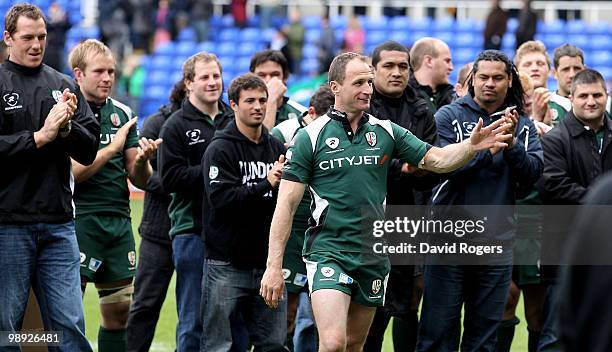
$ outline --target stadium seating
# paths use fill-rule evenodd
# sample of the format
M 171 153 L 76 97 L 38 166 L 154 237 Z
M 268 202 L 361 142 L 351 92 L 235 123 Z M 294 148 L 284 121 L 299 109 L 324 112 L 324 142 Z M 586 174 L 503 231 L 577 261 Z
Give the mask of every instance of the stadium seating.
M 168 43 L 156 49 L 154 53 L 142 62 L 149 75 L 141 107 L 142 112 L 154 111 L 167 99 L 170 89 L 166 88 L 162 95 L 161 87 L 170 87 L 181 77 L 180 62 L 187 56 L 199 51 L 205 51 L 217 54 L 223 66 L 225 87 L 237 75 L 248 71 L 251 56 L 256 52 L 265 48 L 273 39 L 279 26 L 287 23 L 287 18 L 275 18 L 273 22 L 276 27 L 265 30 L 259 29 L 259 18 L 254 18 L 247 23 L 247 27 L 243 29 L 236 28 L 230 15 L 211 18 L 210 41 L 195 44 L 195 33 L 188 29 L 182 31 L 175 43 Z M 358 17 L 366 33 L 365 53 L 370 55 L 375 46 L 386 40 L 394 40 L 409 46 L 417 40 L 425 36 L 437 37 L 447 42 L 451 48 L 455 70 L 451 76 L 453 81 L 459 68 L 466 63 L 473 60 L 482 49 L 484 22 L 471 19 L 459 21 L 450 18 L 434 19 L 429 18 L 415 19 L 404 17 L 383 17 L 377 18 Z M 612 27 L 607 23 L 589 24 L 579 20 L 566 22 L 558 20 L 550 22 L 539 22 L 537 38 L 545 43 L 551 55 L 554 48 L 565 43 L 572 43 L 582 48 L 585 52 L 586 62 L 589 66 L 599 70 L 608 79 L 612 78 Z M 319 16 L 306 16 L 301 19 L 306 30 L 302 61 L 300 65 L 302 72 L 291 76 L 291 81 L 296 82 L 318 71 L 318 50 L 317 45 L 321 31 L 321 20 Z M 514 54 L 515 44 L 514 33 L 518 25 L 516 17 L 508 20 L 508 30 L 502 41 L 502 48 L 511 58 Z M 337 43 L 341 43 L 348 20 L 346 16 L 330 17 L 330 25 L 335 31 Z M 94 29 L 73 28 L 69 33 L 69 41 L 92 36 L 99 37 L 99 32 Z M 552 79 L 549 85 L 553 89 L 557 84 Z M 0 0 L 0 9 L 4 5 Z M 156 104 L 155 109 L 149 104 Z

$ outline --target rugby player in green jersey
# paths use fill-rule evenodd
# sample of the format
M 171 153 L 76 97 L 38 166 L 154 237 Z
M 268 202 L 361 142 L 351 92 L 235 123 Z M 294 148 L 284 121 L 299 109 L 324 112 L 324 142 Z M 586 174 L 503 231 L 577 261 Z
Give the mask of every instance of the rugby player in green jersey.
M 384 303 L 385 286 L 390 266 L 387 257 L 377 257 L 372 264 L 365 265 L 361 260 L 362 255 L 376 257 L 373 253 L 363 253 L 361 205 L 379 208 L 385 200 L 387 173 L 391 158 L 396 157 L 410 164 L 412 170 L 419 168 L 436 172 L 449 172 L 466 164 L 478 151 L 496 147 L 505 147 L 512 135 L 508 133 L 514 126 L 509 114 L 484 128 L 481 118 L 468 140 L 442 148 L 433 147 L 416 138 L 407 130 L 387 120 L 381 120 L 363 112 L 368 109 L 373 91 L 374 72 L 364 56 L 349 52 L 337 56 L 330 67 L 329 84 L 335 98 L 334 107 L 298 133 L 290 145 L 282 177 L 277 204 L 271 226 L 267 268 L 261 283 L 260 293 L 270 307 L 276 307 L 284 289 L 282 264 L 285 246 L 291 230 L 292 219 L 307 184 L 313 199 L 312 217 L 315 223 L 306 233 L 303 255 L 306 263 L 313 310 L 319 333 L 320 351 L 357 351 L 362 349 L 377 306 Z
M 69 59 L 74 75 L 82 93 L 100 123 L 101 129 L 100 145 L 94 162 L 88 166 L 84 166 L 73 160 L 72 165 L 75 182 L 74 199 L 76 210 L 76 231 L 80 252 L 82 291 L 88 282 L 95 282 L 100 298 L 101 324 L 98 336 L 98 347 L 101 352 L 126 350 L 126 326 L 133 289 L 133 279 L 136 267 L 135 246 L 131 226 L 127 177 L 138 187 L 144 188 L 153 171 L 148 160 L 156 151 L 162 140 L 138 139 L 135 125 L 137 120 L 129 107 L 109 97 L 115 77 L 115 60 L 109 48 L 97 40 L 90 39 L 81 43 L 71 51 Z

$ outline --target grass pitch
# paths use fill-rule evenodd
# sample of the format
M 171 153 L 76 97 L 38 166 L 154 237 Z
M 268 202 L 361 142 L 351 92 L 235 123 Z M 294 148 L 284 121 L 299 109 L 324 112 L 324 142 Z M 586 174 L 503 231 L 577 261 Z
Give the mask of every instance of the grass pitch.
M 156 329 L 151 351 L 174 351 L 175 347 L 175 336 L 177 319 L 175 294 L 174 290 L 175 284 L 175 277 L 173 277 L 161 312 L 159 321 Z M 84 297 L 84 306 L 86 326 L 86 335 L 95 351 L 98 351 L 97 346 L 97 338 L 100 319 L 98 298 L 97 293 L 93 284 L 89 284 Z M 516 328 L 515 336 L 512 347 L 512 351 L 527 351 L 527 332 L 523 309 L 523 304 L 521 300 L 517 310 L 517 315 L 522 321 Z M 138 251 L 140 240 L 137 229 L 139 223 L 142 215 L 143 203 L 142 199 L 132 199 L 131 203 L 132 213 L 132 226 L 135 237 L 137 251 Z M 385 339 L 383 345 L 383 352 L 393 352 L 393 347 L 391 333 L 391 324 L 385 333 Z

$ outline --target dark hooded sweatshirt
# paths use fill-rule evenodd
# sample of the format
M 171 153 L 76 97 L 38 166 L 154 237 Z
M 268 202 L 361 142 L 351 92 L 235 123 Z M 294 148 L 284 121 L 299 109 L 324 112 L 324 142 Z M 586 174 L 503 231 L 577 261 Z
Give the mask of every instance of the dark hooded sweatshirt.
M 269 230 L 276 202 L 276 192 L 267 179 L 267 173 L 285 150 L 284 145 L 264 129 L 259 143 L 254 143 L 239 131 L 234 121 L 223 130 L 217 131 L 202 160 L 202 173 L 204 177 L 204 194 L 202 210 L 203 222 L 202 234 L 206 250 L 206 258 L 229 262 L 234 266 L 241 269 L 265 268 L 267 254 Z

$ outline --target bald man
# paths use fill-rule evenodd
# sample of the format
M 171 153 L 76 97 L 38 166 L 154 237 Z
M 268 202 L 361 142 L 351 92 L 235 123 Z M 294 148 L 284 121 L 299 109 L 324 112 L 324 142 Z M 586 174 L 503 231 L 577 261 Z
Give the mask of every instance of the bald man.
M 440 108 L 452 102 L 454 94 L 453 86 L 449 82 L 449 76 L 453 69 L 453 65 L 450 50 L 447 44 L 439 39 L 428 37 L 424 37 L 415 42 L 410 52 L 410 65 L 413 73 L 408 84 L 418 91 L 427 102 L 433 114 Z

